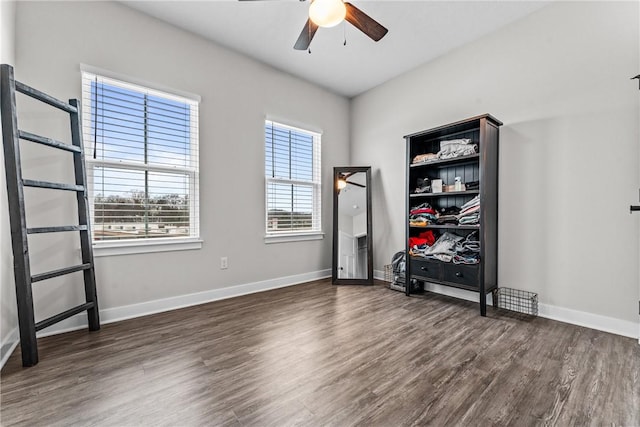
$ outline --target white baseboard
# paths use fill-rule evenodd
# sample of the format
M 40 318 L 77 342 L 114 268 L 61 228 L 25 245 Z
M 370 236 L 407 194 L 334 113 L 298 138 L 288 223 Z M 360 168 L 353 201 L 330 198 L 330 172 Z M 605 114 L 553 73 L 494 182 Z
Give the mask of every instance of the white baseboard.
M 0 368 L 4 365 L 9 357 L 13 352 L 19 342 L 19 331 L 17 326 L 2 340 L 0 347 Z
M 551 305 L 547 304 L 539 303 L 538 308 L 538 316 L 562 322 L 615 334 L 627 337 L 638 339 L 639 325 L 633 322 L 571 309 Z M 479 294 L 475 292 L 467 291 L 435 284 L 426 283 L 426 290 L 433 292 L 459 298 L 478 303 L 479 301 Z M 487 304 L 492 304 L 492 297 L 490 293 L 487 296 Z
M 124 320 L 182 308 L 235 297 L 280 288 L 331 277 L 331 270 L 321 270 L 315 272 L 300 274 L 206 291 L 129 305 L 100 310 L 100 319 L 102 324 L 106 324 Z M 81 313 L 49 327 L 46 331 L 37 332 L 37 337 L 43 337 L 81 329 L 87 327 L 86 315 Z M 2 367 L 19 342 L 18 328 L 15 328 L 2 342 L 1 351 L 0 368 Z
M 615 334 L 640 340 L 639 332 L 640 328 L 638 323 L 566 308 L 545 304 L 539 303 L 539 316 L 550 319 Z M 478 293 L 431 283 L 425 283 L 426 290 L 432 292 L 466 300 L 478 303 L 480 298 Z M 374 270 L 374 278 L 381 280 L 384 278 L 384 272 L 380 270 Z M 490 293 L 487 297 L 487 302 L 489 305 L 492 301 Z
M 546 304 L 539 304 L 539 315 L 546 318 L 598 330 L 628 337 L 633 338 L 640 339 L 639 332 L 640 329 L 638 323 L 585 312 Z
M 100 319 L 102 324 L 106 324 L 129 319 L 187 307 L 235 297 L 294 285 L 320 279 L 331 277 L 331 270 L 319 271 L 249 283 L 201 292 L 183 295 L 124 306 L 117 307 L 100 310 Z M 86 316 L 82 313 L 52 326 L 45 331 L 38 333 L 37 337 L 44 337 L 87 327 Z

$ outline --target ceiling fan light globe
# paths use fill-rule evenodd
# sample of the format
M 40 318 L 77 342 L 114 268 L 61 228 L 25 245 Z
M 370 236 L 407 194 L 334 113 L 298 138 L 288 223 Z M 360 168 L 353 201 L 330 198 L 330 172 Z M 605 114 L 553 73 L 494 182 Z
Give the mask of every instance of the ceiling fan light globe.
M 340 191 L 341 190 L 345 188 L 347 184 L 346 180 L 343 179 L 339 179 L 337 182 L 337 187 Z
M 344 20 L 346 13 L 346 7 L 342 0 L 314 0 L 309 7 L 309 18 L 318 26 L 327 28 L 335 26 Z

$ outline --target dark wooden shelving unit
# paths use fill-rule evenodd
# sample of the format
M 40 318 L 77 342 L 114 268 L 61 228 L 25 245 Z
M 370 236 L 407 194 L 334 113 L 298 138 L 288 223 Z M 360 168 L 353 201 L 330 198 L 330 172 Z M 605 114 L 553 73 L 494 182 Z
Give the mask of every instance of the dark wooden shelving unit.
M 480 314 L 486 317 L 486 294 L 497 289 L 498 209 L 498 174 L 499 128 L 503 123 L 490 115 L 486 114 L 443 126 L 405 136 L 407 151 L 405 238 L 407 255 L 409 252 L 408 240 L 427 230 L 433 230 L 437 239 L 443 232 L 452 232 L 464 237 L 473 232 L 477 232 L 480 244 L 480 262 L 476 264 L 457 264 L 414 256 L 407 256 L 406 268 L 408 284 L 413 280 L 421 284 L 420 289 L 424 291 L 424 282 L 433 283 L 478 292 L 480 296 Z M 480 197 L 480 219 L 478 225 L 464 225 L 450 224 L 417 226 L 409 224 L 409 213 L 412 208 L 426 202 L 437 209 L 455 206 L 459 207 L 476 196 Z M 436 153 L 440 150 L 440 141 L 466 138 L 478 145 L 478 153 L 454 158 L 412 164 L 413 158 L 419 154 Z M 435 193 L 414 193 L 419 178 L 442 179 L 444 185 L 452 185 L 456 176 L 462 177 L 462 182 L 479 181 L 479 188 L 475 190 Z M 412 286 L 408 285 L 405 289 L 408 296 L 412 294 Z

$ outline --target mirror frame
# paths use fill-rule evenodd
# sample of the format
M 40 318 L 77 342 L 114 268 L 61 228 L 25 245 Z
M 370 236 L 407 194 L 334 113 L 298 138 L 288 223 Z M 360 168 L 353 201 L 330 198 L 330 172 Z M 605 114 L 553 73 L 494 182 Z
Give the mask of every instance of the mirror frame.
M 333 241 L 332 274 L 332 284 L 337 285 L 349 284 L 358 285 L 373 285 L 374 281 L 373 274 L 373 246 L 371 206 L 371 166 L 365 167 L 334 167 L 333 184 Z M 346 173 L 356 173 L 363 172 L 366 174 L 366 202 L 367 224 L 367 279 L 338 279 L 337 275 L 338 259 L 338 196 L 339 192 L 338 185 L 338 180 L 341 174 Z

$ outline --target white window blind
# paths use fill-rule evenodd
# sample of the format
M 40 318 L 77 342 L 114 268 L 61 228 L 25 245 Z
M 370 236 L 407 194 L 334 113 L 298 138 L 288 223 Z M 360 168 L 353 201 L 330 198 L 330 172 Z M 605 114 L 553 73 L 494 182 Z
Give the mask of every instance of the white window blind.
M 83 97 L 83 134 L 94 242 L 115 240 L 168 239 L 194 238 L 199 236 L 198 171 L 198 106 L 197 101 L 83 71 L 82 77 Z
M 266 235 L 314 233 L 321 231 L 321 192 L 320 149 L 321 139 L 320 134 L 295 128 L 270 121 L 265 121 L 265 163 L 266 185 Z

